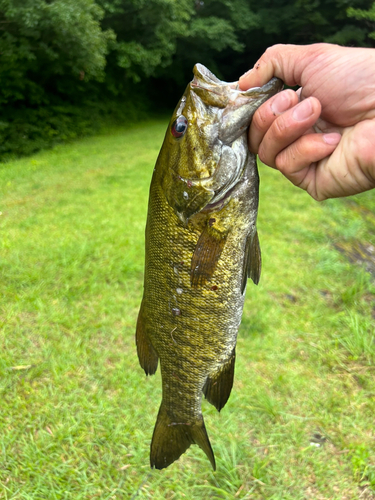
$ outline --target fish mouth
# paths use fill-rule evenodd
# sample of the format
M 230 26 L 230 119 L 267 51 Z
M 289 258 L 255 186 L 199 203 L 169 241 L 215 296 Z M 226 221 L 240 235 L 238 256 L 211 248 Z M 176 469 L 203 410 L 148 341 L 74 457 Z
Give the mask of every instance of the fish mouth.
M 230 82 L 223 81 L 217 78 L 213 73 L 200 63 L 197 63 L 193 68 L 194 77 L 190 84 L 190 89 L 199 96 L 203 103 L 207 105 L 212 105 L 221 108 L 227 108 L 223 116 L 224 128 L 233 128 L 233 122 L 248 122 L 255 110 L 264 102 L 282 89 L 284 83 L 278 78 L 274 77 L 262 87 L 253 87 L 244 91 L 240 89 L 238 81 Z M 223 132 L 223 136 L 228 135 L 228 130 Z

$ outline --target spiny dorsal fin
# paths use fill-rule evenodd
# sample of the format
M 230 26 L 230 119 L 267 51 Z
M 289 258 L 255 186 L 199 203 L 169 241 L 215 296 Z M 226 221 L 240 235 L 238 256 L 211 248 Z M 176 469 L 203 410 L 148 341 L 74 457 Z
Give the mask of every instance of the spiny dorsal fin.
M 258 234 L 256 228 L 253 233 L 249 234 L 247 238 L 245 247 L 244 264 L 241 289 L 242 294 L 244 293 L 246 286 L 247 278 L 251 278 L 256 285 L 259 283 L 261 271 L 261 252 L 259 242 Z
M 235 349 L 229 359 L 223 364 L 217 372 L 209 376 L 203 388 L 203 392 L 207 400 L 216 407 L 219 412 L 225 405 L 230 395 L 233 384 L 235 360 Z
M 136 331 L 136 340 L 137 352 L 139 360 L 141 366 L 144 370 L 147 375 L 152 375 L 156 372 L 158 363 L 158 356 L 151 343 L 145 331 L 143 322 L 142 311 L 142 304 L 138 317 Z
M 226 234 L 221 233 L 213 228 L 206 226 L 202 232 L 199 238 L 191 260 L 191 269 L 190 278 L 192 287 L 196 288 L 203 285 L 210 280 L 215 270 L 226 240 Z
M 192 422 L 176 422 L 172 421 L 167 412 L 165 405 L 162 402 L 158 415 L 153 435 L 151 446 L 150 461 L 151 467 L 162 469 L 167 467 L 181 456 L 193 443 L 198 444 L 208 457 L 214 470 L 216 470 L 215 460 L 204 423 L 202 414 L 199 416 L 199 420 Z

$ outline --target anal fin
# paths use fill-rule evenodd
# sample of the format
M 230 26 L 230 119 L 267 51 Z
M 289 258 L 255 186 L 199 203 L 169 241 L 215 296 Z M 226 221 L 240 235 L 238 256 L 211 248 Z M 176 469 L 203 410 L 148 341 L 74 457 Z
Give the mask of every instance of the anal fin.
M 200 415 L 198 420 L 192 423 L 186 422 L 173 422 L 169 416 L 163 403 L 162 402 L 158 415 L 152 439 L 150 457 L 150 466 L 158 469 L 162 469 L 167 467 L 180 457 L 192 444 L 197 444 L 204 451 L 211 463 L 214 470 L 216 470 L 215 458 L 209 440 L 202 415 Z
M 244 263 L 242 280 L 241 291 L 243 295 L 246 287 L 247 279 L 250 277 L 256 286 L 259 283 L 261 271 L 261 253 L 258 235 L 256 228 L 254 232 L 247 237 L 245 248 Z
M 225 405 L 230 395 L 233 384 L 234 377 L 235 355 L 235 350 L 234 350 L 230 357 L 220 368 L 217 372 L 209 376 L 203 388 L 203 392 L 207 400 L 216 407 L 219 412 Z
M 191 260 L 191 269 L 190 278 L 192 287 L 196 288 L 203 285 L 210 280 L 215 270 L 226 240 L 226 234 L 223 234 L 213 228 L 205 227 L 199 238 Z
M 156 372 L 158 364 L 158 356 L 152 344 L 145 331 L 142 314 L 142 304 L 139 312 L 136 329 L 136 342 L 138 358 L 141 366 L 144 370 L 147 375 L 152 375 Z

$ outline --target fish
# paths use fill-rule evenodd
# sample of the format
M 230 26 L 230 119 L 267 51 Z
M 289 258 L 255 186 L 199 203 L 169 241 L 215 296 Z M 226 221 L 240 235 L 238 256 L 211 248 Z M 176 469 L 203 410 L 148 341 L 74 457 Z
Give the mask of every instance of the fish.
M 145 264 L 143 296 L 136 326 L 136 344 L 139 361 L 146 375 L 155 374 L 160 359 L 162 383 L 162 398 L 151 442 L 150 461 L 151 468 L 164 469 L 175 461 L 194 443 L 204 451 L 215 471 L 215 459 L 203 418 L 201 404 L 203 395 L 219 411 L 225 406 L 233 386 L 237 334 L 241 322 L 247 278 L 258 284 L 261 270 L 261 254 L 256 226 L 259 192 L 259 179 L 255 155 L 248 151 L 247 134 L 253 114 L 260 105 L 283 88 L 283 82 L 275 77 L 262 87 L 241 91 L 237 82 L 223 82 L 199 62 L 193 69 L 194 76 L 176 107 L 167 129 L 151 180 L 145 236 Z

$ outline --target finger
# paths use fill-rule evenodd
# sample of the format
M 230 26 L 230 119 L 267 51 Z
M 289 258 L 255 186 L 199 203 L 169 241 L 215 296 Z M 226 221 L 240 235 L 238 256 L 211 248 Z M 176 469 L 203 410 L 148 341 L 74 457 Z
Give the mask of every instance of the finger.
M 278 154 L 296 141 L 308 131 L 310 127 L 314 124 L 320 115 L 321 107 L 319 101 L 315 98 L 308 98 L 287 111 L 276 118 L 266 133 L 258 149 L 258 154 L 261 161 L 272 167 L 276 167 L 276 163 L 275 159 Z
M 374 155 L 375 143 L 375 122 L 372 120 L 366 120 L 353 127 L 348 127 L 343 131 L 342 138 L 338 146 L 333 153 L 323 160 L 317 165 L 314 185 L 315 185 L 315 199 L 320 200 L 357 194 L 375 188 L 375 159 Z
M 302 78 L 303 71 L 308 65 L 311 59 L 326 49 L 326 44 L 315 44 L 303 46 L 278 44 L 270 47 L 263 54 L 252 69 L 240 77 L 239 82 L 239 86 L 241 90 L 246 90 L 252 87 L 261 86 L 268 82 L 274 76 L 280 77 L 288 86 L 303 85 Z
M 278 116 L 298 103 L 298 98 L 295 92 L 291 89 L 287 89 L 274 96 L 263 104 L 256 112 L 253 117 L 249 131 L 249 150 L 257 154 L 259 146 L 263 139 L 263 138 L 267 131 Z
M 313 127 L 313 131 L 317 133 L 330 133 L 332 132 L 343 133 L 344 129 L 343 127 L 340 127 L 320 118 L 319 118 Z
M 279 153 L 276 158 L 276 168 L 281 172 L 294 184 L 299 187 L 308 191 L 317 200 L 316 190 L 312 187 L 315 185 L 315 164 L 333 153 L 341 139 L 341 135 L 337 133 L 331 133 L 329 134 L 312 134 L 303 136 Z

